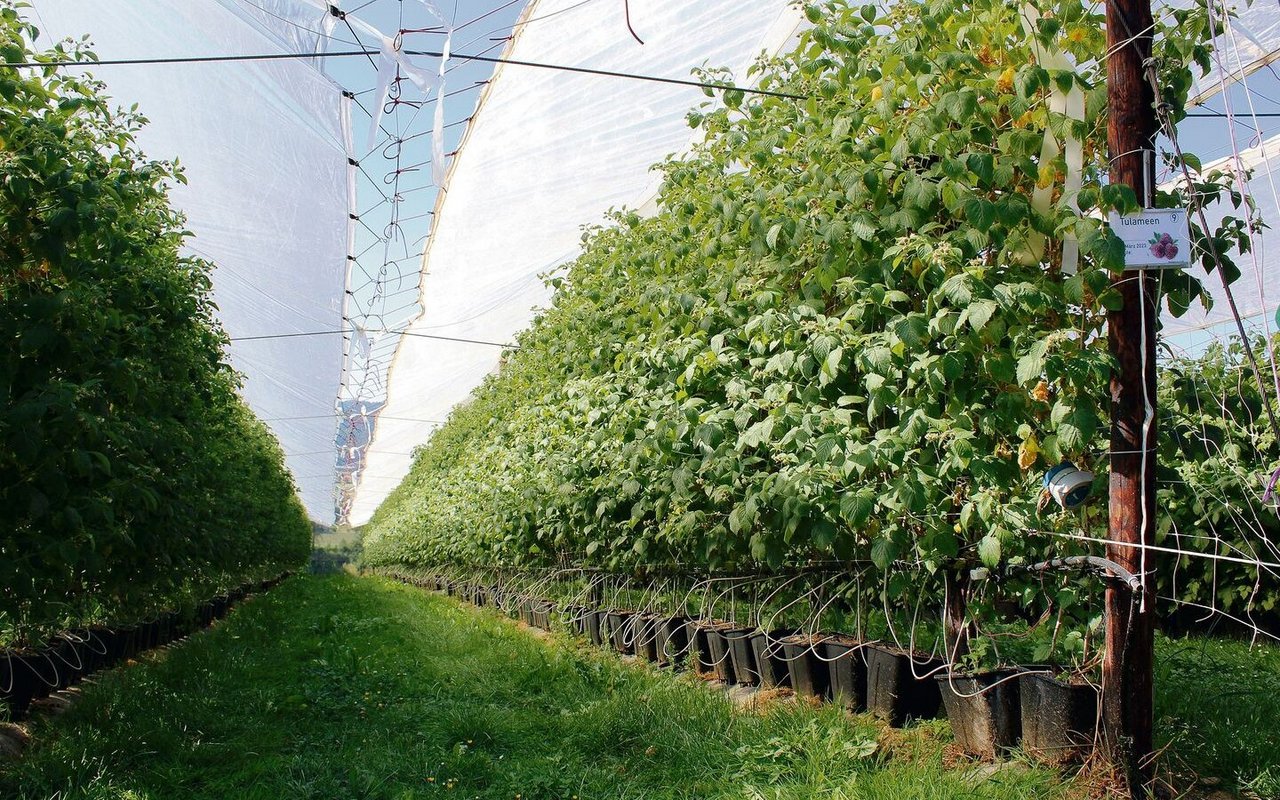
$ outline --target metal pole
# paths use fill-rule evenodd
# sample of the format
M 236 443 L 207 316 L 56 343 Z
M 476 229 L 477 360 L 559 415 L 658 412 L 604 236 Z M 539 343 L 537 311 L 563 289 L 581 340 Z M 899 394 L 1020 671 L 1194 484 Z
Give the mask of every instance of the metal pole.
M 1106 649 L 1102 679 L 1104 740 L 1113 764 L 1121 770 L 1130 798 L 1148 797 L 1153 773 L 1153 647 L 1154 641 L 1153 584 L 1140 549 L 1131 545 L 1155 544 L 1155 321 L 1158 309 L 1153 282 L 1144 270 L 1117 274 L 1113 282 L 1123 297 L 1123 308 L 1108 315 L 1108 342 L 1117 363 L 1110 382 L 1112 420 L 1110 446 L 1109 541 L 1107 557 L 1141 578 L 1143 591 L 1137 592 L 1111 581 L 1106 590 Z M 1157 126 L 1153 89 L 1144 76 L 1144 62 L 1151 56 L 1151 0 L 1108 0 L 1106 11 L 1108 57 L 1108 139 L 1112 183 L 1129 185 L 1140 201 L 1148 196 L 1154 179 L 1145 153 L 1153 149 Z

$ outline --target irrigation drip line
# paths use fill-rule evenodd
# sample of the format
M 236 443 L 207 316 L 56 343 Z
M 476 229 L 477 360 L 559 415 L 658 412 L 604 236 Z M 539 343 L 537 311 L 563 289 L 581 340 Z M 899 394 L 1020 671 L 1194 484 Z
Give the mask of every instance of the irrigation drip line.
M 59 60 L 24 62 L 0 62 L 0 67 L 19 68 L 42 68 L 150 65 L 241 62 L 250 61 L 304 59 L 363 56 L 371 59 L 381 51 L 361 49 L 321 53 L 278 53 L 122 59 L 108 59 L 93 61 Z M 559 71 L 724 91 L 736 91 L 748 94 L 798 100 L 808 100 L 808 95 L 709 82 L 529 61 L 476 54 L 452 53 L 450 57 L 456 59 Z M 443 51 L 406 49 L 400 52 L 409 56 L 443 57 Z
M 371 330 L 365 329 L 365 333 L 388 334 L 399 335 L 454 342 L 484 345 L 513 350 L 519 350 L 518 346 L 514 344 L 413 332 L 381 329 L 377 330 Z M 234 337 L 229 338 L 231 342 L 282 339 L 325 335 L 350 334 L 352 330 L 331 330 Z
M 1072 572 L 1081 571 L 1092 572 L 1104 578 L 1122 581 L 1133 593 L 1143 592 L 1142 579 L 1114 561 L 1102 557 L 1084 555 L 1056 558 L 1030 565 L 1008 565 L 1005 570 L 1005 574 L 1027 573 L 1038 573 L 1055 571 Z

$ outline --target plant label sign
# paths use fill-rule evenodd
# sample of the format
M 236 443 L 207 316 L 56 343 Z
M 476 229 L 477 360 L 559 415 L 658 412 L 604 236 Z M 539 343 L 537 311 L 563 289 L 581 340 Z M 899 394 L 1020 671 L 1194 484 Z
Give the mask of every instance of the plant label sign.
M 1157 268 L 1184 268 L 1190 265 L 1190 240 L 1186 208 L 1147 209 L 1135 214 L 1122 215 L 1111 213 L 1108 219 L 1112 230 L 1122 241 L 1125 247 L 1125 266 L 1126 270 Z

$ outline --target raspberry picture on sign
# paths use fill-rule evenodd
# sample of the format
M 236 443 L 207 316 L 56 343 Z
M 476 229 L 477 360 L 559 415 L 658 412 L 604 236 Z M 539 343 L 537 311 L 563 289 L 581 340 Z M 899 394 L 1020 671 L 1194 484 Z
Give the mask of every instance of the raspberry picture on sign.
M 1179 249 L 1177 244 L 1169 233 L 1164 233 L 1153 237 L 1149 240 L 1150 250 L 1151 254 L 1157 258 L 1172 260 L 1178 256 Z

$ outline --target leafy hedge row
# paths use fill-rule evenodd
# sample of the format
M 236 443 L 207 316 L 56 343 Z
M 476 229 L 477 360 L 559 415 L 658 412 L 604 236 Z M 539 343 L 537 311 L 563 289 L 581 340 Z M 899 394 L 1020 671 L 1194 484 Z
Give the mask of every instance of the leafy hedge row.
M 99 84 L 58 70 L 0 70 L 0 372 L 0 639 L 28 640 L 56 627 L 96 619 L 127 619 L 297 566 L 309 550 L 309 526 L 274 438 L 237 396 L 238 377 L 224 361 L 225 335 L 215 320 L 210 291 L 211 265 L 180 255 L 183 221 L 167 202 L 166 181 L 183 179 L 172 165 L 143 159 L 132 140 L 143 120 L 134 113 L 113 112 Z M 10 62 L 78 56 L 61 48 L 38 56 L 28 47 L 36 32 L 8 4 L 0 9 L 0 56 Z
M 1106 184 L 1103 20 L 1076 0 L 1040 4 L 1043 14 L 1028 35 L 1015 8 L 995 0 L 935 0 L 880 9 L 835 2 L 808 11 L 814 25 L 792 54 L 759 67 L 760 86 L 805 95 L 804 101 L 725 94 L 726 105 L 689 115 L 706 139 L 689 157 L 668 161 L 657 215 L 614 214 L 612 226 L 587 233 L 583 253 L 554 283 L 556 297 L 484 386 L 435 435 L 367 528 L 364 561 L 372 565 L 584 564 L 619 569 L 664 563 L 724 569 L 772 568 L 831 558 L 920 563 L 937 573 L 958 559 L 995 565 L 1081 551 L 1077 544 L 1045 532 L 1105 529 L 1105 506 L 1071 514 L 1042 507 L 1040 478 L 1064 457 L 1097 470 L 1096 492 L 1105 488 L 1110 360 L 1102 331 L 1119 295 L 1110 285 L 1123 249 L 1100 221 L 1107 211 L 1136 207 L 1129 190 Z M 1161 27 L 1162 78 L 1177 115 L 1190 80 L 1189 61 L 1205 62 L 1202 15 L 1188 10 Z M 1068 133 L 1084 142 L 1083 189 L 1063 197 L 1064 156 L 1042 156 L 1046 134 L 1060 142 Z M 1201 294 L 1195 278 L 1171 276 L 1162 287 L 1170 308 L 1183 310 Z M 1077 121 L 1049 109 L 1051 91 L 1083 90 L 1087 114 Z M 1047 48 L 1066 53 L 1081 65 L 1076 72 L 1044 69 L 1037 54 Z M 1060 258 L 1068 234 L 1080 243 L 1078 272 L 1064 275 Z M 1239 242 L 1225 235 L 1210 243 L 1224 253 Z

